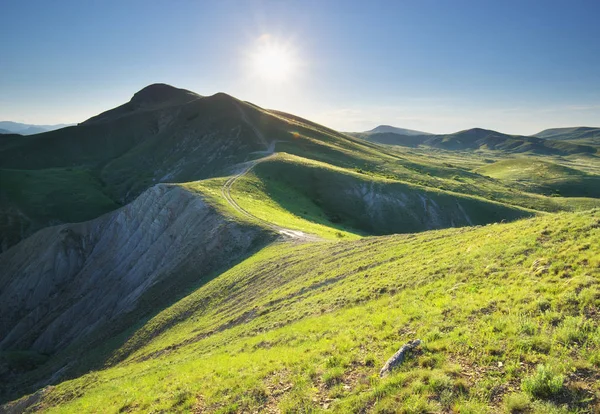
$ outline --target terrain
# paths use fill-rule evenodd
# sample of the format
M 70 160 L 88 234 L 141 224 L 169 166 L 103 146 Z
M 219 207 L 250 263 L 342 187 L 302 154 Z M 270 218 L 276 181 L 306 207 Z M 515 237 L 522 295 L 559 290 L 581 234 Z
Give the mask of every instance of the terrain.
M 8 121 L 0 121 L 0 133 L 6 134 L 10 134 L 31 135 L 50 131 L 70 126 L 69 124 L 43 125 L 26 124 Z
M 534 135 L 535 137 L 552 139 L 555 140 L 562 140 L 598 146 L 600 143 L 600 128 L 594 127 L 574 127 L 570 128 L 555 128 L 542 131 Z
M 395 127 L 388 125 L 380 125 L 371 130 L 356 134 L 363 134 L 368 135 L 382 133 L 392 133 L 411 136 L 412 135 L 432 135 L 432 134 L 420 131 L 413 130 L 409 129 Z
M 420 135 L 412 133 L 408 134 L 387 129 L 373 133 L 377 129 L 363 133 L 355 133 L 354 135 L 369 141 L 389 145 L 397 145 L 411 147 L 423 146 L 449 150 L 496 150 L 511 153 L 529 153 L 549 155 L 594 154 L 598 152 L 598 142 L 593 138 L 583 139 L 567 138 L 567 136 L 579 136 L 569 129 L 550 130 L 531 136 L 510 135 L 490 130 L 475 128 L 454 133 L 437 135 L 427 134 Z M 596 137 L 597 129 L 585 130 L 581 137 Z
M 597 316 L 600 308 L 600 165 L 595 147 L 537 138 L 531 141 L 478 132 L 446 140 L 428 135 L 438 146 L 388 146 L 344 134 L 290 114 L 262 108 L 222 93 L 207 97 L 160 83 L 136 92 L 131 101 L 71 127 L 32 136 L 0 136 L 0 219 L 3 251 L 0 255 L 0 394 L 3 411 L 92 412 L 440 412 L 592 412 L 600 408 L 600 329 Z M 417 352 L 388 376 L 379 377 L 379 369 L 400 346 L 417 337 L 423 341 Z

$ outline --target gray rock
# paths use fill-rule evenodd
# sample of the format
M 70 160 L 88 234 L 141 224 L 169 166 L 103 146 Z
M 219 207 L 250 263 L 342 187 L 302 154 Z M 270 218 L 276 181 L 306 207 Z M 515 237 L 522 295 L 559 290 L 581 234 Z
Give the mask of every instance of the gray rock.
M 419 346 L 423 342 L 419 339 L 411 341 L 401 347 L 386 363 L 383 367 L 380 372 L 380 377 L 382 377 L 393 370 L 396 367 L 402 364 L 409 353 L 414 349 Z

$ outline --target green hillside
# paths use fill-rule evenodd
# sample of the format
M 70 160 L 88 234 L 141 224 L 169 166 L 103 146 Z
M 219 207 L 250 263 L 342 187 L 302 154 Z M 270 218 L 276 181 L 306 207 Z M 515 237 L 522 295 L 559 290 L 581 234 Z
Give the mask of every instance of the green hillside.
M 568 142 L 551 136 L 547 139 L 536 136 L 529 137 L 525 136 L 504 134 L 496 131 L 475 128 L 450 134 L 430 135 L 407 135 L 390 132 L 370 134 L 357 134 L 357 136 L 371 142 L 389 145 L 396 145 L 410 147 L 424 146 L 454 151 L 475 150 L 485 150 L 500 151 L 510 153 L 529 153 L 547 155 L 594 154 L 598 151 L 597 147 L 584 142 Z
M 39 170 L 0 170 L 0 186 L 2 190 L 0 197 L 0 232 L 3 236 L 2 245 L 3 250 L 20 240 L 24 236 L 41 227 L 62 222 L 77 222 L 89 220 L 119 207 L 117 203 L 106 194 L 103 186 L 88 170 L 77 168 L 55 168 Z
M 490 226 L 436 231 L 414 235 L 365 238 L 360 240 L 301 244 L 293 242 L 274 244 L 239 264 L 148 321 L 111 352 L 105 367 L 46 390 L 35 407 L 48 412 L 240 412 L 261 409 L 286 412 L 396 412 L 489 412 L 529 410 L 539 413 L 593 411 L 600 408 L 600 328 L 595 316 L 600 305 L 600 210 L 583 213 L 567 213 Z M 424 340 L 421 350 L 390 375 L 380 379 L 378 371 L 399 346 L 416 337 Z
M 534 135 L 535 137 L 544 138 L 555 140 L 559 140 L 572 141 L 578 143 L 599 146 L 600 144 L 600 128 L 594 127 L 574 127 L 570 128 L 555 128 L 542 131 Z
M 87 204 L 76 203 L 77 209 L 70 208 L 73 199 L 55 192 L 51 204 L 66 206 L 59 215 L 32 214 L 23 216 L 20 212 L 34 211 L 38 207 L 23 205 L 24 201 L 13 199 L 12 193 L 5 193 L 0 222 L 8 223 L 0 241 L 3 250 L 39 229 L 54 224 L 89 219 L 133 200 L 145 190 L 160 182 L 181 183 L 230 175 L 235 166 L 246 161 L 262 157 L 270 152 L 284 152 L 362 174 L 362 178 L 376 183 L 384 179 L 425 187 L 434 192 L 440 190 L 505 204 L 511 207 L 550 212 L 586 209 L 600 204 L 595 197 L 595 190 L 564 194 L 584 197 L 580 199 L 556 200 L 539 195 L 554 193 L 480 175 L 470 168 L 470 156 L 455 158 L 452 163 L 435 162 L 428 156 L 417 156 L 343 134 L 294 115 L 264 109 L 222 93 L 206 97 L 162 84 L 155 84 L 142 89 L 127 103 L 75 126 L 32 136 L 3 136 L 0 140 L 0 166 L 5 169 L 32 171 L 28 185 L 40 188 L 60 187 L 64 184 L 60 177 L 54 184 L 48 182 L 56 175 L 51 171 L 85 170 L 90 188 L 78 190 L 94 194 L 100 186 L 104 199 L 89 197 Z M 462 147 L 481 151 L 484 147 L 497 154 L 509 154 L 513 151 L 546 151 L 549 141 L 539 138 L 527 138 L 537 143 L 531 147 L 520 138 L 483 130 L 475 129 L 447 136 L 427 135 L 426 141 L 451 153 Z M 580 158 L 573 163 L 588 162 L 593 166 L 598 166 L 597 157 L 586 152 L 588 148 L 557 141 L 564 149 L 551 148 L 550 153 L 566 154 L 575 151 Z M 354 223 L 350 233 L 373 234 L 389 233 L 398 229 L 393 226 L 385 230 Z M 312 220 L 324 214 L 336 219 L 338 213 L 321 211 Z M 38 183 L 32 184 L 34 177 L 45 177 Z M 411 229 L 437 228 L 411 225 Z M 494 220 L 503 218 L 493 215 L 488 218 Z
M 263 210 L 257 204 L 267 200 L 280 206 L 285 211 L 310 221 L 317 222 L 357 234 L 383 234 L 416 232 L 430 229 L 481 224 L 530 216 L 532 212 L 521 209 L 511 208 L 501 204 L 406 183 L 367 175 L 356 171 L 330 167 L 326 164 L 291 156 L 284 155 L 258 164 L 252 171 L 252 178 L 240 180 L 235 193 L 241 197 L 239 203 L 257 215 Z M 277 223 L 277 216 L 264 210 L 263 218 Z
M 587 197 L 600 198 L 600 176 L 586 173 L 582 171 L 553 163 L 532 158 L 519 158 L 517 159 L 505 160 L 477 169 L 478 173 L 505 181 L 516 182 L 523 186 L 528 191 L 560 195 L 570 197 Z

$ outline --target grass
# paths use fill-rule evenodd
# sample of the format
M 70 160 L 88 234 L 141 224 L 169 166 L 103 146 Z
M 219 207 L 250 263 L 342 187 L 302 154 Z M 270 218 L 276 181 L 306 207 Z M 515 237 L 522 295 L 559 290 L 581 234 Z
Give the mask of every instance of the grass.
M 246 176 L 237 181 L 232 192 L 241 206 L 261 218 L 283 226 L 315 233 L 328 238 L 355 237 L 361 234 L 381 234 L 414 232 L 428 229 L 488 223 L 492 221 L 509 220 L 534 214 L 532 212 L 476 198 L 369 175 L 290 155 L 284 154 L 259 164 Z
M 509 182 L 513 182 L 529 192 L 537 192 L 549 195 L 554 195 L 588 197 L 596 198 L 600 197 L 600 175 L 589 174 L 579 170 L 550 162 L 532 158 L 519 158 L 515 159 L 504 160 L 476 169 L 478 173 Z
M 600 306 L 600 210 L 583 213 L 567 213 L 474 228 L 450 229 L 403 236 L 369 237 L 358 240 L 303 244 L 275 243 L 226 272 L 156 316 L 130 337 L 105 368 L 55 386 L 42 400 L 41 407 L 49 412 L 188 411 L 235 412 L 270 407 L 286 412 L 331 410 L 335 412 L 429 412 L 433 411 L 490 412 L 527 406 L 524 396 L 511 396 L 524 390 L 534 412 L 570 412 L 598 410 L 600 331 L 596 315 Z M 416 337 L 425 340 L 421 351 L 386 378 L 378 378 L 379 368 L 401 345 Z M 164 325 L 169 327 L 156 337 L 151 334 Z
M 14 243 L 34 231 L 49 225 L 67 222 L 79 222 L 89 220 L 119 207 L 119 205 L 105 193 L 105 189 L 101 183 L 89 170 L 81 168 L 57 168 L 38 170 L 0 170 L 0 185 L 2 192 L 0 199 L 0 209 L 3 213 L 0 222 L 1 235 L 0 243 L 5 247 Z
M 532 397 L 543 398 L 551 398 L 558 395 L 563 389 L 565 377 L 554 370 L 551 367 L 540 364 L 532 375 L 523 379 L 521 384 L 523 391 L 532 396 Z

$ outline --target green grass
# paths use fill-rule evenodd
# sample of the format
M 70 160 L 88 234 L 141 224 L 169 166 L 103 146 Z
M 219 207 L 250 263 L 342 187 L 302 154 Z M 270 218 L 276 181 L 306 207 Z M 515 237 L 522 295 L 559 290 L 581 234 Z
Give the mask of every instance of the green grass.
M 280 155 L 256 165 L 250 176 L 241 178 L 235 185 L 233 193 L 241 206 L 263 218 L 283 226 L 295 224 L 295 228 L 302 230 L 304 222 L 293 223 L 287 218 L 292 215 L 319 225 L 329 226 L 335 233 L 335 237 L 346 237 L 347 233 L 379 235 L 383 234 L 415 232 L 435 228 L 482 224 L 532 215 L 532 212 L 480 199 L 389 179 L 289 155 Z
M 103 186 L 88 170 L 80 168 L 56 168 L 40 170 L 0 170 L 0 186 L 2 190 L 2 195 L 0 199 L 0 209 L 4 214 L 0 215 L 0 228 L 2 235 L 0 243 L 13 244 L 23 236 L 48 225 L 69 222 L 79 222 L 89 220 L 109 211 L 116 209 L 120 206 L 106 194 Z
M 516 159 L 504 160 L 477 169 L 476 172 L 501 180 L 515 183 L 521 186 L 527 191 L 544 193 L 548 195 L 555 195 L 600 198 L 600 175 L 589 174 L 579 170 L 534 158 L 518 158 Z
M 114 353 L 109 367 L 57 385 L 42 400 L 41 407 L 50 412 L 184 412 L 203 409 L 212 412 L 252 411 L 266 406 L 283 411 L 386 412 L 496 412 L 528 405 L 525 397 L 515 397 L 523 387 L 531 402 L 532 412 L 591 412 L 598 408 L 600 392 L 600 329 L 596 315 L 600 306 L 600 210 L 581 213 L 567 213 L 475 228 L 450 229 L 410 235 L 363 238 L 359 240 L 300 244 L 294 242 L 273 244 L 211 281 L 152 319 Z M 416 337 L 425 341 L 421 351 L 383 380 L 377 375 L 382 364 L 403 344 Z M 541 372 L 539 366 L 552 367 L 551 376 Z
M 88 170 L 77 168 L 67 168 L 65 169 L 28 170 L 0 170 L 0 185 L 3 189 L 4 194 L 12 200 L 18 208 L 25 212 L 29 216 L 37 216 L 43 219 L 54 219 L 66 222 L 75 222 L 84 221 L 118 207 L 104 192 L 101 184 Z

